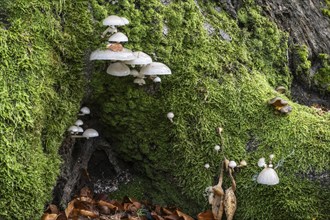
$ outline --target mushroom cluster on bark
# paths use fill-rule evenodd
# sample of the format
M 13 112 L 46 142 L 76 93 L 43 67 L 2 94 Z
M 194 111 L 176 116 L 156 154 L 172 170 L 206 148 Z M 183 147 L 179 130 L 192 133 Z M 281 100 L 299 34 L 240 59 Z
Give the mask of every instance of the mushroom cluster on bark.
M 117 27 L 122 26 L 129 24 L 129 21 L 125 18 L 114 15 L 110 15 L 105 19 L 103 21 L 103 25 L 108 26 L 101 36 L 104 37 L 109 33 L 112 34 L 108 39 L 108 43 L 104 49 L 99 49 L 94 51 L 90 56 L 90 60 L 108 60 L 114 62 L 110 64 L 107 70 L 107 73 L 114 76 L 126 76 L 131 75 L 135 78 L 133 82 L 141 86 L 146 84 L 145 76 L 149 76 L 152 81 L 156 83 L 161 83 L 161 78 L 157 75 L 166 75 L 171 74 L 171 71 L 165 64 L 157 62 L 153 62 L 151 57 L 145 53 L 141 51 L 134 52 L 128 49 L 123 46 L 124 43 L 128 42 L 128 38 L 123 32 L 118 32 Z M 127 65 L 131 66 L 133 68 L 131 70 Z

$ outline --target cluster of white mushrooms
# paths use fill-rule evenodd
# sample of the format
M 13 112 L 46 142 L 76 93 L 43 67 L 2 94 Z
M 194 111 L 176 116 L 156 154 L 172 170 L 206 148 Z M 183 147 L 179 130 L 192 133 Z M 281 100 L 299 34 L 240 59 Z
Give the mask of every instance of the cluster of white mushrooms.
M 108 26 L 108 28 L 103 32 L 102 37 L 105 37 L 109 32 L 111 35 L 108 40 L 109 42 L 106 47 L 106 49 L 93 51 L 90 57 L 90 60 L 108 60 L 112 62 L 107 69 L 107 73 L 111 75 L 120 77 L 125 76 L 131 75 L 135 78 L 133 82 L 141 86 L 147 83 L 143 80 L 148 76 L 156 83 L 160 83 L 162 81 L 158 75 L 166 75 L 171 74 L 171 69 L 164 64 L 159 62 L 153 62 L 151 57 L 145 53 L 140 51 L 134 52 L 126 48 L 124 48 L 123 43 L 128 42 L 128 38 L 123 32 L 118 32 L 117 27 L 122 26 L 129 24 L 129 22 L 126 18 L 117 16 L 116 15 L 112 15 L 103 20 L 103 25 Z
M 264 167 L 264 168 L 259 174 L 257 178 L 257 182 L 260 184 L 269 185 L 275 185 L 279 183 L 279 178 L 276 172 L 273 168 L 272 159 L 273 161 L 274 155 L 275 154 L 271 154 L 269 164 L 267 165 L 265 161 L 265 158 L 260 158 L 258 162 L 258 166 L 260 167 Z
M 80 119 L 79 119 L 73 124 L 75 125 L 70 126 L 68 130 L 71 134 L 71 137 L 74 138 L 83 138 L 90 139 L 88 138 L 98 137 L 99 135 L 97 131 L 95 129 L 89 128 L 84 131 L 84 130 L 81 126 L 84 124 L 82 120 Z M 90 109 L 87 107 L 82 107 L 78 116 L 82 116 L 90 114 Z

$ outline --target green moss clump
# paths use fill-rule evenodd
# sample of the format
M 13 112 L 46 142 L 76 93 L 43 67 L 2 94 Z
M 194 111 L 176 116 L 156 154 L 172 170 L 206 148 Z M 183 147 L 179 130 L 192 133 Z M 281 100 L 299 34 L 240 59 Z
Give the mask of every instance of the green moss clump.
M 319 68 L 317 72 L 313 77 L 313 81 L 315 85 L 317 85 L 320 90 L 324 92 L 330 92 L 330 56 L 327 54 L 319 54 L 319 58 L 321 61 L 321 68 Z
M 295 71 L 295 74 L 299 75 L 302 77 L 310 77 L 310 71 L 309 73 L 311 66 L 311 61 L 309 60 L 309 56 L 308 47 L 305 45 L 295 45 L 292 50 L 293 50 L 293 59 Z
M 328 16 L 330 19 L 330 0 L 325 0 L 326 7 L 322 9 L 322 13 L 326 16 Z
M 51 199 L 52 190 L 59 172 L 60 161 L 58 150 L 66 130 L 76 119 L 86 83 L 84 75 L 85 63 L 85 54 L 91 43 L 95 41 L 93 17 L 90 10 L 100 11 L 99 9 L 92 7 L 85 1 L 66 1 L 26 0 L 12 1 L 6 0 L 1 2 L 1 9 L 6 15 L 6 21 L 1 23 L 0 34 L 0 54 L 1 58 L 0 69 L 0 92 L 1 96 L 0 113 L 0 209 L 0 219 L 39 219 L 46 203 Z M 103 14 L 97 18 L 105 17 Z

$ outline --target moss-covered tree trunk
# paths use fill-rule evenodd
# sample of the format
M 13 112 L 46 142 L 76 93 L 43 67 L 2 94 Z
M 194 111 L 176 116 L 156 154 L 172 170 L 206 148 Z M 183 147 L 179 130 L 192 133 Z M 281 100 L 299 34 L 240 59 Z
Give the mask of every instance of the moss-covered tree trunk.
M 38 219 L 46 203 L 51 201 L 51 192 L 59 172 L 60 160 L 58 149 L 65 136 L 66 129 L 75 121 L 83 95 L 87 92 L 83 102 L 98 110 L 94 115 L 101 120 L 105 129 L 100 133 L 112 146 L 121 159 L 132 164 L 141 175 L 140 180 L 122 188 L 141 189 L 154 203 L 174 203 L 193 215 L 207 207 L 207 200 L 203 196 L 204 189 L 217 178 L 219 165 L 224 157 L 237 161 L 244 159 L 248 161 L 248 167 L 236 174 L 238 206 L 235 219 L 275 219 L 330 219 L 328 211 L 330 191 L 329 187 L 330 115 L 326 112 L 293 102 L 290 92 L 293 76 L 288 55 L 290 34 L 283 31 L 264 14 L 264 4 L 257 5 L 253 0 L 243 1 L 238 5 L 233 1 L 227 6 L 228 1 L 183 1 L 133 0 L 113 1 L 95 0 L 83 1 L 7 0 L 1 2 L 0 57 L 0 94 L 1 99 L 0 112 L 1 143 L 0 148 L 0 219 Z M 101 21 L 109 14 L 116 14 L 127 18 L 131 23 L 120 30 L 128 35 L 129 41 L 124 47 L 137 51 L 141 50 L 150 55 L 154 61 L 163 62 L 171 68 L 173 75 L 162 77 L 162 83 L 157 87 L 150 81 L 143 87 L 132 84 L 133 77 L 117 78 L 106 74 L 107 62 L 97 61 L 92 65 L 87 59 L 91 51 L 103 46 Z M 260 157 L 267 157 L 271 153 L 275 154 L 275 162 L 281 183 L 271 188 L 256 183 L 255 176 L 261 170 L 256 164 Z M 278 115 L 266 102 L 277 95 L 288 101 L 293 110 L 289 115 Z M 298 47 L 299 62 L 294 71 L 308 72 L 310 58 L 303 48 Z M 327 76 L 329 68 L 328 50 L 323 47 L 321 76 Z M 280 85 L 288 89 L 285 94 L 280 94 L 273 89 Z M 173 124 L 165 116 L 171 110 L 175 115 Z M 221 137 L 214 130 L 219 127 L 224 128 Z M 219 154 L 214 151 L 214 145 L 222 146 Z M 327 78 L 321 77 L 322 87 L 327 84 Z M 203 166 L 207 163 L 211 166 L 208 170 Z M 140 181 L 151 183 L 147 186 Z

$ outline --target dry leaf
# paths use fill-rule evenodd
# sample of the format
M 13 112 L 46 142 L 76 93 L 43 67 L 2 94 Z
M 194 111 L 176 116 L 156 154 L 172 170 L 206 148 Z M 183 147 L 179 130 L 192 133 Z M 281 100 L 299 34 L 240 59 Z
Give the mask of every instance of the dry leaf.
M 112 43 L 114 44 L 109 44 L 107 45 L 107 49 L 112 50 L 110 51 L 118 52 L 123 50 L 123 46 L 121 44 L 117 43 Z
M 56 220 L 58 215 L 59 214 L 52 214 L 47 213 L 43 214 L 43 215 L 41 219 L 42 220 Z
M 175 211 L 175 212 L 177 215 L 185 220 L 194 220 L 192 217 L 178 210 Z
M 67 208 L 65 210 L 65 214 L 67 218 L 68 218 L 74 208 L 74 204 L 76 200 L 75 199 L 70 202 L 68 204 Z
M 213 214 L 211 210 L 207 210 L 207 211 L 200 213 L 197 215 L 197 219 L 200 220 L 214 220 L 214 218 Z
M 225 191 L 225 197 L 224 204 L 227 220 L 232 220 L 234 216 L 237 206 L 236 195 L 235 197 L 234 190 L 233 191 L 232 186 Z

